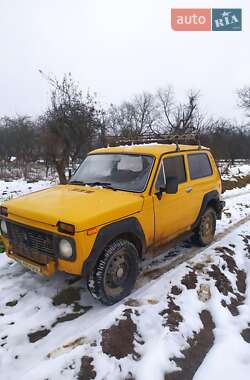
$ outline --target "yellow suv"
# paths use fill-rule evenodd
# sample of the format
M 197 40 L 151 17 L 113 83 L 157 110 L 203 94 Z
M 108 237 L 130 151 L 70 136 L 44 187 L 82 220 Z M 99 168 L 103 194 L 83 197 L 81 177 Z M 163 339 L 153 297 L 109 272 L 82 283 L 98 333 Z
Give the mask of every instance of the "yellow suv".
M 148 256 L 156 255 L 167 247 L 170 242 L 194 235 L 198 243 L 205 246 L 211 243 L 214 237 L 216 226 L 216 219 L 220 219 L 224 204 L 221 200 L 221 182 L 220 175 L 212 155 L 208 148 L 193 145 L 163 144 L 148 144 L 103 148 L 90 152 L 68 183 L 20 197 L 6 202 L 0 209 L 1 231 L 3 240 L 8 256 L 37 273 L 50 276 L 57 270 L 85 277 L 91 294 L 104 304 L 110 305 L 120 300 L 131 292 L 137 277 L 140 260 Z

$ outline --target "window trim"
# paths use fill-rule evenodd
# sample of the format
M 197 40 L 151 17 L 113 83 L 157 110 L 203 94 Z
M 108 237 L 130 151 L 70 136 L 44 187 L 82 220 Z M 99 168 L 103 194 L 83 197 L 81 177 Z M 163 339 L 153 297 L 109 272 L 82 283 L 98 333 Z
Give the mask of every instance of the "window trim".
M 193 152 L 193 154 L 198 153 L 206 153 L 206 154 L 210 153 L 210 149 L 203 146 L 201 150 L 196 149 L 198 148 L 184 150 L 180 150 L 179 152 L 174 151 L 161 153 L 159 157 L 157 157 L 156 167 L 150 188 L 149 189 L 149 195 L 154 195 L 156 181 L 159 168 L 163 157 L 168 156 L 179 154 L 183 154 L 185 158 L 185 165 L 188 175 L 188 183 L 190 180 L 190 175 L 189 168 L 188 164 L 187 157 L 188 154 Z
M 184 184 L 184 183 L 188 182 L 188 175 L 186 166 L 185 161 L 185 155 L 183 154 L 178 154 L 172 157 L 163 157 L 162 161 L 164 161 L 164 159 L 172 159 L 178 157 L 182 157 L 183 164 L 185 177 L 185 181 L 179 182 L 177 183 L 180 185 Z M 167 178 L 165 174 L 165 182 L 166 184 L 166 178 Z M 163 163 L 164 170 L 164 174 L 165 172 L 165 168 Z
M 195 153 L 187 154 L 187 158 L 188 164 L 189 173 L 190 181 L 195 181 L 199 179 L 212 177 L 214 174 L 213 167 L 212 167 L 210 159 L 207 153 L 205 152 L 199 152 Z M 198 156 L 196 155 L 204 156 L 204 154 L 207 158 L 209 164 L 210 170 L 211 168 L 211 173 L 210 175 L 202 176 L 194 178 L 193 179 L 191 175 L 190 164 L 189 157 L 194 156 Z
M 165 169 L 163 163 L 163 158 L 162 158 L 158 167 L 158 171 L 157 169 L 155 179 L 153 183 L 154 184 L 154 188 L 157 190 L 158 190 L 160 189 L 156 187 L 157 182 L 160 175 L 161 169 L 163 170 L 163 176 L 165 186 L 166 184 L 166 178 Z
M 182 185 L 188 182 L 188 172 L 185 159 L 185 152 L 177 152 L 179 153 L 175 155 L 171 157 L 171 155 L 169 158 L 168 153 L 167 153 L 160 158 L 160 163 L 159 161 L 158 169 L 156 172 L 156 174 L 153 182 L 153 186 L 155 190 L 159 190 L 156 188 L 156 184 L 158 180 L 158 178 L 160 174 L 161 166 L 163 169 L 163 173 L 165 185 L 166 185 L 166 176 L 165 167 L 163 163 L 164 159 L 166 159 L 178 157 L 182 157 L 183 159 L 183 163 L 185 174 L 185 181 L 179 183 L 179 185 Z M 174 153 L 176 153 L 175 151 Z

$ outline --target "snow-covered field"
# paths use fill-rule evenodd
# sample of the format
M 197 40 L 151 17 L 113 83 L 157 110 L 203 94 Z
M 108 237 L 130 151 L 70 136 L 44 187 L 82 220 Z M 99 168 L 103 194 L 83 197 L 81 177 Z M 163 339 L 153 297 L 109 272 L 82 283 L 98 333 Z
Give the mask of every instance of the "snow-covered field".
M 26 183 L 28 182 L 21 179 L 20 180 L 10 181 L 12 182 L 7 182 L 0 180 L 0 203 L 11 198 L 14 198 L 28 193 L 31 192 L 37 191 L 52 186 L 53 183 L 49 181 L 45 181 L 45 180 L 32 183 Z
M 226 180 L 237 181 L 237 178 L 241 178 L 245 176 L 249 176 L 250 174 L 250 163 L 246 160 L 236 160 L 233 166 L 230 162 L 226 161 L 220 161 L 218 164 L 221 174 L 223 180 Z
M 226 204 L 222 220 L 218 223 L 215 243 L 204 250 L 187 242 L 164 254 L 156 260 L 145 261 L 134 291 L 127 299 L 111 307 L 104 307 L 91 298 L 82 280 L 62 273 L 56 274 L 52 279 L 42 278 L 9 259 L 4 254 L 0 255 L 0 378 L 4 380 L 57 380 L 61 379 L 98 380 L 208 380 L 233 379 L 248 380 L 250 371 L 250 186 L 240 189 L 231 190 L 224 193 Z M 15 196 L 49 186 L 49 182 L 42 181 L 27 185 L 24 181 L 0 182 L 0 201 Z

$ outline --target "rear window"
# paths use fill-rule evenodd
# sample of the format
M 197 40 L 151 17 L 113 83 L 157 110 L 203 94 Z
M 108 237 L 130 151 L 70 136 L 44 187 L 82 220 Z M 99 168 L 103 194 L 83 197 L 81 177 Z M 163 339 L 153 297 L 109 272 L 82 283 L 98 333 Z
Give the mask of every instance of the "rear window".
M 181 183 L 186 182 L 186 175 L 184 161 L 184 157 L 182 156 L 175 156 L 177 157 L 173 157 L 165 158 L 163 162 L 164 164 L 164 166 L 166 178 L 169 177 L 177 177 L 178 181 L 178 183 Z
M 188 159 L 190 172 L 190 177 L 192 180 L 196 179 L 210 176 L 213 174 L 211 165 L 208 157 L 206 153 L 201 153 L 199 154 L 192 154 L 188 155 Z

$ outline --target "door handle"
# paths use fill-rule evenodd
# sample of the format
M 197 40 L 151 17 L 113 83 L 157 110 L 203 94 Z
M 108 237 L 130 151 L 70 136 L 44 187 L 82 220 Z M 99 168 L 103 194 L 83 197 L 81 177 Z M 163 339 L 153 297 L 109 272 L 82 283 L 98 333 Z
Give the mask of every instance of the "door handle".
M 184 190 L 188 193 L 192 192 L 193 188 L 192 190 L 192 187 L 189 187 Z

